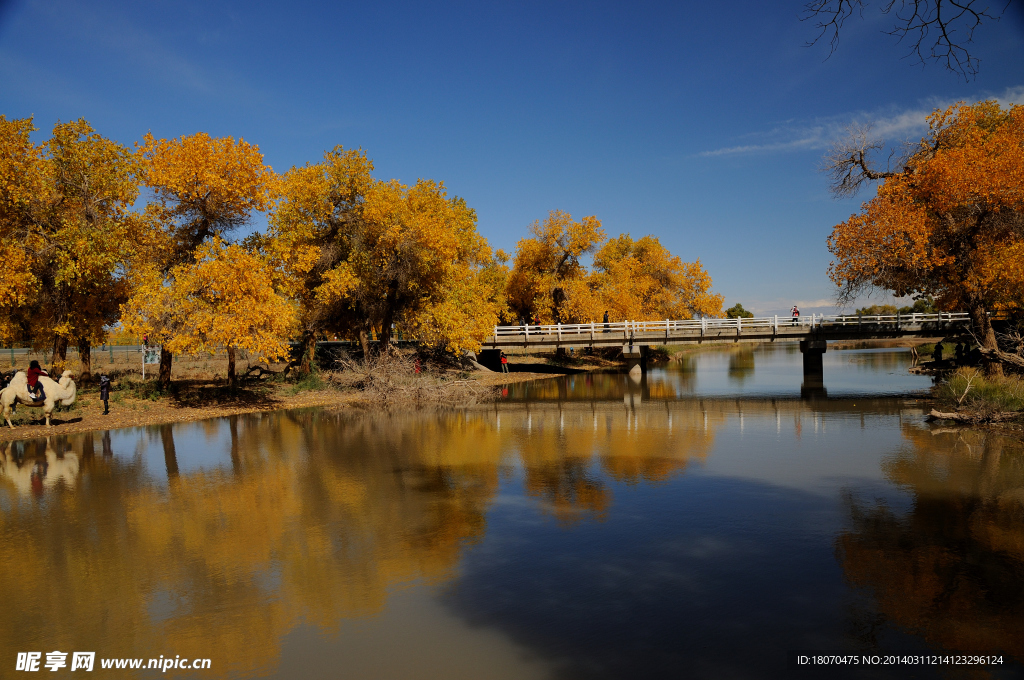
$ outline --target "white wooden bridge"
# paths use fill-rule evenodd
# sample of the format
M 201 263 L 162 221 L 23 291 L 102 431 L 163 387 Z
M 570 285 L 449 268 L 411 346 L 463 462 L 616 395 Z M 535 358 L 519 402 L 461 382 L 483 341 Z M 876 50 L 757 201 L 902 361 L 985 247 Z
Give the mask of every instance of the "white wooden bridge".
M 940 312 L 931 314 L 915 313 L 881 316 L 849 315 L 812 315 L 793 318 L 784 316 L 722 319 L 708 318 L 680 320 L 626 321 L 605 323 L 495 326 L 492 335 L 483 342 L 481 364 L 501 366 L 497 357 L 503 349 L 523 348 L 540 350 L 620 346 L 632 370 L 642 370 L 647 347 L 662 345 L 717 343 L 799 342 L 804 356 L 804 376 L 821 376 L 822 357 L 830 340 L 879 339 L 909 337 L 943 337 L 962 333 L 970 329 L 970 318 L 967 312 Z
M 647 346 L 697 343 L 721 343 L 898 338 L 903 337 L 939 337 L 964 331 L 970 327 L 970 318 L 967 312 L 942 312 L 929 314 L 900 314 L 888 316 L 838 315 L 812 315 L 795 318 L 781 316 L 725 319 L 704 318 L 683 320 L 627 321 L 608 323 L 495 326 L 493 334 L 484 341 L 483 347 L 494 349 L 517 348 L 575 348 L 621 346 Z

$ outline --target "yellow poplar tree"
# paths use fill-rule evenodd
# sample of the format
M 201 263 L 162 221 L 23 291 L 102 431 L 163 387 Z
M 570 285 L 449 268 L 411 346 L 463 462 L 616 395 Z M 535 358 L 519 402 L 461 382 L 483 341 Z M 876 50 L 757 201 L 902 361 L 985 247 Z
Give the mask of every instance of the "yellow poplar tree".
M 128 209 L 138 195 L 138 168 L 133 154 L 126 148 L 95 133 L 85 119 L 55 125 L 51 139 L 35 148 L 27 136 L 34 129 L 30 120 L 0 122 L 5 154 L 0 169 L 6 181 L 0 208 L 5 266 L 21 268 L 23 274 L 14 276 L 7 293 L 0 293 L 0 303 L 7 306 L 4 325 L 10 334 L 18 318 L 35 346 L 52 343 L 55 369 L 63 368 L 69 340 L 77 341 L 83 366 L 83 377 L 89 377 L 91 343 L 103 335 L 103 327 L 116 320 L 119 302 L 125 298 L 124 266 L 135 246 L 135 223 Z
M 594 257 L 594 270 L 592 284 L 603 307 L 613 319 L 647 320 L 691 318 L 695 316 L 721 316 L 724 297 L 711 292 L 711 278 L 698 260 L 691 263 L 683 262 L 678 256 L 674 256 L 653 236 L 646 236 L 634 241 L 629 234 L 623 234 L 606 242 Z
M 423 179 L 410 188 L 396 181 L 384 182 L 372 178 L 373 165 L 362 150 L 346 150 L 339 146 L 325 154 L 323 163 L 291 169 L 282 180 L 282 198 L 270 219 L 270 233 L 259 241 L 262 249 L 273 255 L 299 304 L 304 346 L 302 370 L 308 371 L 317 337 L 327 331 L 358 337 L 368 352 L 368 332 L 378 331 L 383 349 L 392 341 L 392 325 L 416 336 L 421 342 L 455 351 L 477 348 L 497 319 L 503 303 L 492 282 L 497 269 L 485 240 L 476 231 L 476 213 L 460 198 L 448 196 L 443 184 Z
M 174 285 L 166 285 L 162 277 L 152 275 L 140 285 L 138 298 L 148 307 L 140 312 L 146 318 L 163 317 L 163 326 L 169 331 L 164 344 L 171 353 L 189 353 L 213 352 L 226 346 L 228 355 L 228 380 L 233 388 L 237 385 L 235 365 L 236 349 L 240 348 L 264 360 L 271 361 L 288 356 L 288 338 L 295 325 L 295 307 L 274 289 L 274 273 L 265 259 L 236 244 L 227 244 L 217 236 L 196 249 L 194 263 L 175 266 L 169 274 Z
M 392 340 L 392 324 L 400 324 L 428 344 L 446 346 L 451 350 L 476 349 L 498 319 L 498 309 L 487 297 L 487 292 L 479 277 L 480 268 L 492 259 L 486 240 L 476 232 L 476 213 L 460 198 L 447 196 L 444 184 L 420 179 L 413 187 L 407 187 L 395 181 L 374 183 L 367 192 L 364 218 L 356 235 L 359 246 L 348 260 L 356 282 L 348 294 L 368 316 L 370 323 L 379 328 L 383 348 Z M 445 318 L 456 311 L 463 320 L 457 327 Z
M 324 332 L 347 333 L 355 331 L 366 348 L 366 323 L 345 297 L 355 282 L 348 260 L 356 244 L 351 237 L 361 219 L 365 192 L 374 181 L 371 175 L 373 165 L 362 150 L 346 150 L 339 146 L 325 153 L 323 163 L 292 168 L 281 177 L 281 198 L 269 218 L 270 228 L 266 237 L 255 237 L 256 244 L 273 258 L 282 285 L 297 303 L 303 348 L 301 370 L 307 373 L 311 368 L 316 341 Z
M 513 314 L 529 322 L 538 316 L 542 323 L 584 323 L 597 319 L 599 304 L 588 284 L 586 267 L 579 261 L 582 256 L 592 252 L 605 240 L 605 234 L 597 217 L 589 216 L 576 223 L 568 213 L 555 210 L 542 222 L 535 222 L 530 228 L 531 236 L 519 241 L 507 289 L 508 304 Z
M 984 347 L 995 350 L 997 343 L 987 312 L 1006 307 L 1021 307 L 1024 287 L 1024 105 L 1003 109 L 995 101 L 939 109 L 929 116 L 930 132 L 898 172 L 875 173 L 867 165 L 862 152 L 833 158 L 833 175 L 840 190 L 850 194 L 864 178 L 883 180 L 875 195 L 859 212 L 835 227 L 827 245 L 835 257 L 828 274 L 840 289 L 840 301 L 848 301 L 872 287 L 888 290 L 897 295 L 933 296 L 940 309 L 966 309 L 971 315 L 974 333 Z M 989 363 L 989 372 L 1002 372 L 998 363 Z
M 35 129 L 31 118 L 9 120 L 0 114 L 0 339 L 7 341 L 17 338 L 23 331 L 28 315 L 28 308 L 39 288 L 39 280 L 33 269 L 33 260 L 26 245 L 26 238 L 44 211 L 43 206 L 48 203 L 50 188 L 46 177 L 43 148 L 32 143 L 29 136 Z
M 145 221 L 151 225 L 153 246 L 147 250 L 149 257 L 136 261 L 134 269 L 139 284 L 131 299 L 123 308 L 125 325 L 141 336 L 145 334 L 162 345 L 159 379 L 162 386 L 169 385 L 173 357 L 172 342 L 179 330 L 168 322 L 176 322 L 176 317 L 153 313 L 153 306 L 144 296 L 153 294 L 152 280 L 155 275 L 162 278 L 161 286 L 173 286 L 178 265 L 195 263 L 200 245 L 247 223 L 253 213 L 269 210 L 276 196 L 278 178 L 270 167 L 265 164 L 257 146 L 230 137 L 214 138 L 201 132 L 173 140 L 156 139 L 148 133 L 140 150 L 146 185 L 154 191 L 156 201 L 147 207 Z

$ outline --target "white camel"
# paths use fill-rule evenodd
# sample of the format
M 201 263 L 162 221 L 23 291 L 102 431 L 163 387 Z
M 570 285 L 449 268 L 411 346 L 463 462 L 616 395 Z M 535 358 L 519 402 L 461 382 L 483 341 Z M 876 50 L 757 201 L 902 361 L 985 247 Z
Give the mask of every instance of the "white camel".
M 72 452 L 68 452 L 59 458 L 51 445 L 49 437 L 47 437 L 44 457 L 18 462 L 11 453 L 0 448 L 0 483 L 7 479 L 21 495 L 28 496 L 35 491 L 36 493 L 53 488 L 62 480 L 69 487 L 75 487 L 80 467 L 78 456 Z
M 69 406 L 73 404 L 76 398 L 77 389 L 70 370 L 65 370 L 58 382 L 47 376 L 39 376 L 38 380 L 42 385 L 45 395 L 45 400 L 35 401 L 28 388 L 27 375 L 24 371 L 17 372 L 11 380 L 10 384 L 0 392 L 0 401 L 3 407 L 3 415 L 8 425 L 14 429 L 10 419 L 15 403 L 21 403 L 27 406 L 42 407 L 45 416 L 47 428 L 50 426 L 50 416 L 58 401 L 65 406 Z

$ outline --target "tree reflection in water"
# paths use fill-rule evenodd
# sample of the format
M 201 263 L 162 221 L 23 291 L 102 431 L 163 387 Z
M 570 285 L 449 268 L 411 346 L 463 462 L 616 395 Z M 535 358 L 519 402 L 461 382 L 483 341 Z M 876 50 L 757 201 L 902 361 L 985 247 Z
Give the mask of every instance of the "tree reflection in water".
M 254 672 L 274 666 L 283 636 L 302 621 L 332 631 L 342 619 L 379 613 L 395 584 L 450 580 L 466 548 L 484 536 L 486 512 L 496 496 L 501 476 L 515 465 L 521 467 L 527 494 L 561 524 L 602 519 L 613 500 L 603 475 L 632 484 L 666 479 L 708 456 L 716 428 L 726 417 L 686 409 L 604 410 L 589 404 L 573 409 L 516 406 L 427 417 L 415 415 L 343 415 L 320 412 L 286 412 L 137 430 L 136 450 L 112 449 L 109 433 L 3 446 L 0 474 L 0 578 L 5 584 L 5 615 L 0 621 L 0 659 L 28 649 L 101 650 L 104 656 L 155 657 L 168 651 L 222 659 L 216 673 Z M 79 463 L 82 469 L 69 470 L 35 502 L 24 490 L 18 471 L 31 461 Z M 184 442 L 197 440 L 212 447 L 203 466 L 192 465 Z M 155 478 L 144 462 L 156 456 L 167 477 Z
M 837 538 L 837 554 L 849 582 L 873 593 L 879 615 L 938 649 L 976 653 L 1002 652 L 1024 661 L 1024 447 L 1019 440 L 992 432 L 978 430 L 932 431 L 915 426 L 903 427 L 910 445 L 890 458 L 884 472 L 892 482 L 914 494 L 913 508 L 905 515 L 895 512 L 881 502 L 870 503 L 846 497 L 852 527 Z M 871 641 L 872 631 L 859 630 L 854 633 Z

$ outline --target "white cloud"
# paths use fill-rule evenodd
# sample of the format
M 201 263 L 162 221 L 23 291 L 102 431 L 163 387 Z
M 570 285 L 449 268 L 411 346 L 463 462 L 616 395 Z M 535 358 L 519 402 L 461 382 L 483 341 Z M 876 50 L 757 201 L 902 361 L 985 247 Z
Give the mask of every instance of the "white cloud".
M 922 103 L 921 107 L 899 110 L 889 109 L 870 112 L 855 112 L 827 118 L 791 122 L 768 131 L 747 135 L 763 140 L 758 143 L 731 146 L 697 153 L 701 157 L 730 156 L 763 153 L 780 153 L 809 150 L 824 150 L 850 126 L 871 123 L 872 135 L 894 144 L 921 137 L 928 129 L 926 117 L 936 109 L 954 104 L 958 101 L 933 98 Z M 1009 104 L 1024 104 L 1024 85 L 1005 89 L 1001 95 L 984 94 L 967 100 L 995 99 L 1005 106 Z

